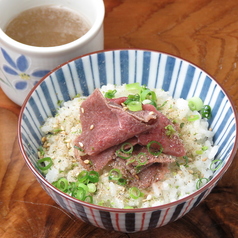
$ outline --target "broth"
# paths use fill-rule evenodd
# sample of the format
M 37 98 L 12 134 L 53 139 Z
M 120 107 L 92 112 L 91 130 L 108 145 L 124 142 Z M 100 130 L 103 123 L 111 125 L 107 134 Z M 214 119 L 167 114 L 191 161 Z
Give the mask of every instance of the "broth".
M 58 46 L 69 43 L 76 40 L 85 34 L 90 28 L 89 23 L 77 13 L 68 9 L 56 6 L 42 6 L 29 9 L 21 13 L 11 21 L 6 27 L 5 32 L 8 36 L 17 41 L 21 43 L 33 46 L 44 47 Z

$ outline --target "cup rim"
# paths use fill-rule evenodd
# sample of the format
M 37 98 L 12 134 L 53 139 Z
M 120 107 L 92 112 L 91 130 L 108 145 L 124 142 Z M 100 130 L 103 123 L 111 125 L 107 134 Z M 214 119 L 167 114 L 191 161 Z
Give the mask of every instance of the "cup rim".
M 93 3 L 97 4 L 96 8 L 98 9 L 98 14 L 95 21 L 87 33 L 86 33 L 81 37 L 79 38 L 74 41 L 62 45 L 49 47 L 43 47 L 33 46 L 21 43 L 15 40 L 10 37 L 0 28 L 0 42 L 13 48 L 17 50 L 21 49 L 20 50 L 24 53 L 33 54 L 42 54 L 40 55 L 49 54 L 55 54 L 64 52 L 74 48 L 81 44 L 82 45 L 86 44 L 90 39 L 94 38 L 94 37 L 100 30 L 103 25 L 104 18 L 105 14 L 105 6 L 103 0 L 97 0 Z

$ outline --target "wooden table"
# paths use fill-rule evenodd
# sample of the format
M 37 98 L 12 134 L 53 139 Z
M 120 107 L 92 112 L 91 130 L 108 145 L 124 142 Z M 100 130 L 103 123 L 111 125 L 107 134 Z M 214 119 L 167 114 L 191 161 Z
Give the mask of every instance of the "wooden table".
M 129 237 L 134 238 L 156 237 L 169 238 L 195 237 L 200 238 L 238 237 L 238 155 L 234 160 L 233 164 L 225 175 L 209 196 L 196 208 L 180 220 L 160 228 L 140 233 L 128 234 L 106 231 L 84 223 L 64 212 L 43 190 L 25 164 L 19 150 L 17 139 L 17 123 L 20 107 L 12 103 L 0 90 L 0 233 L 1 238 L 29 238 L 34 237 L 39 238 L 48 237 L 66 238 L 77 237 L 84 238 L 88 237 L 119 238 Z M 144 48 L 161 51 L 179 56 L 196 64 L 208 72 L 222 84 L 237 106 L 238 102 L 237 86 L 238 78 L 238 1 L 233 0 L 109 0 L 104 0 L 106 9 L 105 26 L 105 49 L 120 48 Z

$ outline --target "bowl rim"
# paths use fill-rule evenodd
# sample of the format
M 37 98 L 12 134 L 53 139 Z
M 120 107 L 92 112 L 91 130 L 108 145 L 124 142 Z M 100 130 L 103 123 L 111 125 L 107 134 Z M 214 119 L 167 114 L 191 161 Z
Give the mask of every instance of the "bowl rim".
M 125 208 L 114 208 L 97 205 L 88 203 L 77 199 L 61 191 L 55 187 L 45 179 L 41 173 L 37 171 L 28 158 L 23 146 L 21 132 L 21 123 L 23 115 L 24 110 L 29 99 L 32 95 L 35 90 L 47 77 L 62 67 L 76 60 L 92 55 L 96 55 L 101 53 L 121 51 L 135 51 L 150 52 L 167 55 L 184 61 L 206 73 L 221 89 L 228 99 L 230 103 L 235 117 L 235 122 L 238 126 L 238 116 L 235 105 L 233 101 L 224 88 L 219 82 L 208 73 L 200 67 L 190 61 L 178 56 L 168 53 L 162 51 L 154 50 L 144 48 L 116 48 L 112 49 L 101 50 L 85 54 L 74 58 L 59 65 L 52 70 L 42 78 L 40 80 L 33 88 L 28 95 L 24 101 L 21 108 L 18 120 L 18 126 L 17 130 L 18 138 L 18 142 L 20 149 L 22 155 L 26 163 L 29 168 L 35 175 L 44 185 L 52 190 L 56 193 L 62 196 L 66 199 L 89 208 L 92 208 L 97 210 L 118 213 L 141 213 L 148 212 L 170 208 L 199 196 L 202 193 L 211 188 L 215 187 L 217 183 L 223 176 L 230 166 L 237 152 L 238 148 L 238 130 L 236 130 L 236 139 L 230 155 L 226 163 L 222 169 L 207 183 L 202 187 L 194 192 L 182 198 L 172 202 L 156 206 L 143 208 L 123 209 Z

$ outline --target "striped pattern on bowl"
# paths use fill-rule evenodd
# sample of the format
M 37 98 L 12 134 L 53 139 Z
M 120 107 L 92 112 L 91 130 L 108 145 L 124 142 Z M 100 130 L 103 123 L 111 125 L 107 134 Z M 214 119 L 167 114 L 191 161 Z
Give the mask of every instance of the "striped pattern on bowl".
M 122 50 L 106 51 L 95 53 L 81 57 L 71 61 L 56 69 L 39 83 L 29 96 L 22 108 L 19 121 L 19 143 L 26 162 L 42 186 L 53 199 L 62 207 L 67 211 L 84 221 L 96 226 L 106 229 L 113 230 L 118 230 L 124 232 L 134 232 L 162 226 L 183 216 L 202 201 L 209 193 L 229 167 L 236 152 L 237 148 L 237 116 L 232 103 L 227 95 L 218 83 L 202 70 L 194 65 L 179 58 L 166 54 L 158 52 L 142 50 Z M 87 96 L 92 93 L 94 89 L 102 86 L 108 83 L 120 85 L 124 83 L 138 82 L 151 88 L 160 88 L 170 92 L 171 96 L 185 99 L 195 96 L 201 97 L 205 104 L 211 105 L 213 117 L 208 121 L 215 134 L 213 143 L 220 146 L 215 159 L 215 163 L 216 169 L 209 183 L 193 194 L 176 202 L 152 208 L 125 210 L 107 208 L 88 204 L 77 200 L 57 190 L 47 182 L 36 168 L 37 154 L 37 150 L 40 145 L 42 134 L 40 127 L 48 116 L 54 116 L 57 110 L 59 101 L 67 101 L 79 94 Z

